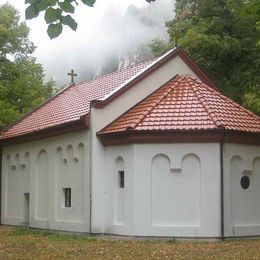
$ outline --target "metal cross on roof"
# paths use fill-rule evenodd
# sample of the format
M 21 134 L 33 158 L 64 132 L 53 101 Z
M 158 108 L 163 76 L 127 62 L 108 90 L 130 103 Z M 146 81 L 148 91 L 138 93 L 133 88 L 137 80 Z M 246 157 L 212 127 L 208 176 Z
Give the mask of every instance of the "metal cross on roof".
M 70 76 L 71 76 L 71 84 L 72 84 L 76 83 L 74 81 L 74 77 L 78 76 L 76 75 L 78 74 L 74 73 L 74 71 L 72 68 L 70 73 L 67 74 Z

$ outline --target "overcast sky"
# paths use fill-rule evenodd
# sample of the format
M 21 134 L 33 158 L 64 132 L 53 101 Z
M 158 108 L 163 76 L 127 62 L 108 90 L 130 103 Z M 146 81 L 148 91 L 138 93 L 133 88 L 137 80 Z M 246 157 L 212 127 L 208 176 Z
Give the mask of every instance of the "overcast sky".
M 144 0 L 98 0 L 94 8 L 90 8 L 81 4 L 76 9 L 74 16 L 78 23 L 77 33 L 67 28 L 63 31 L 62 35 L 53 40 L 49 39 L 46 32 L 47 26 L 42 15 L 37 18 L 26 22 L 30 29 L 30 38 L 38 48 L 33 55 L 37 57 L 37 61 L 43 65 L 47 79 L 52 78 L 59 84 L 68 84 L 69 80 L 67 73 L 72 67 L 79 74 L 78 81 L 87 79 L 86 72 L 91 69 L 97 72 L 102 64 L 104 64 L 109 57 L 124 54 L 141 44 L 145 44 L 156 38 L 167 39 L 166 27 L 164 26 L 165 22 L 173 17 L 174 0 L 158 0 L 150 5 Z M 24 15 L 24 11 L 26 7 L 23 0 L 9 0 L 7 1 L 20 11 L 21 19 L 25 20 Z M 6 3 L 6 0 L 0 0 L 0 4 Z

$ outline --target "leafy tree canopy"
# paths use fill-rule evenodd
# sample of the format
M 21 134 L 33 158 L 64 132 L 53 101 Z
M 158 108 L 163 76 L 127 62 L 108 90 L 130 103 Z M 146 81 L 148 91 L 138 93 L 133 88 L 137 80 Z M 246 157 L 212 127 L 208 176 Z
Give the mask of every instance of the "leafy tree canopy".
M 69 27 L 76 32 L 78 25 L 74 18 L 70 15 L 75 12 L 75 8 L 78 4 L 78 0 L 62 0 L 64 1 L 56 0 L 25 0 L 25 4 L 29 4 L 25 12 L 26 19 L 32 19 L 38 16 L 40 12 L 44 12 L 44 16 L 45 20 L 48 25 L 47 33 L 51 39 L 58 37 L 62 32 L 64 24 Z M 93 7 L 96 1 L 97 0 L 81 0 L 81 2 L 89 7 Z M 156 0 L 147 0 L 145 1 L 150 3 Z
M 47 98 L 51 96 L 53 92 L 53 82 L 49 82 L 45 85 L 43 81 L 44 77 L 42 66 L 36 63 L 34 58 L 31 55 L 36 47 L 30 42 L 28 36 L 29 30 L 25 23 L 19 23 L 19 13 L 9 4 L 0 5 L 0 128 L 9 124 L 40 104 Z
M 155 55 L 159 55 L 176 45 L 183 47 L 189 54 L 207 73 L 226 95 L 260 115 L 260 11 L 260 4 L 259 0 L 250 0 L 246 1 L 240 0 L 176 0 L 175 9 L 175 18 L 166 24 L 170 38 L 169 42 L 164 42 L 157 40 L 151 43 L 150 47 Z

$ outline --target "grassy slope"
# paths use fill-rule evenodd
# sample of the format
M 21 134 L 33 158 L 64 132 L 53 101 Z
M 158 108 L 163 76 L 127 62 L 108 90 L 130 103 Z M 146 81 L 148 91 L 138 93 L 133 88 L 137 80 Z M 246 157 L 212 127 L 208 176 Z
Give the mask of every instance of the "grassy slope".
M 160 241 L 133 241 L 111 240 L 103 240 L 99 238 L 63 234 L 47 231 L 42 231 L 28 230 L 20 228 L 0 228 L 0 259 L 73 259 L 164 259 L 240 259 L 260 259 L 260 240 L 242 240 L 211 242 L 180 242 L 170 241 L 166 242 Z

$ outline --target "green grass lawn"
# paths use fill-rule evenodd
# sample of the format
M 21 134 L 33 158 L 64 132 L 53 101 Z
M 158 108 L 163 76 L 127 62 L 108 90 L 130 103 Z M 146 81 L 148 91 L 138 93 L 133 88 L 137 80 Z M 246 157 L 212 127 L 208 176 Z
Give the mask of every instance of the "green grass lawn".
M 136 240 L 119 240 L 105 239 L 94 237 L 64 234 L 48 231 L 42 231 L 20 228 L 0 227 L 0 259 L 216 259 L 220 260 L 225 259 L 260 259 L 260 240 L 235 240 L 210 242 L 192 241 L 178 242 L 174 241 Z

